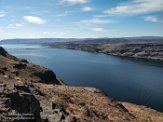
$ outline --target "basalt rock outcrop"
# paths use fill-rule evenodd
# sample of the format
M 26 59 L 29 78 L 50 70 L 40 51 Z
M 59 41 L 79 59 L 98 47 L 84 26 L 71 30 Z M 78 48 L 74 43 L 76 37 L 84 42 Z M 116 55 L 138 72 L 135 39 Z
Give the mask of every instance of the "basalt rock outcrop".
M 149 108 L 142 106 L 135 105 L 130 103 L 124 103 L 118 102 L 109 97 L 103 93 L 99 90 L 94 88 L 84 87 L 75 87 L 65 86 L 62 81 L 60 81 L 52 71 L 46 68 L 34 65 L 25 60 L 18 59 L 15 57 L 8 54 L 4 49 L 0 47 L 0 121 L 3 122 L 163 122 L 163 113 L 158 112 Z
M 0 48 L 0 55 L 5 56 L 6 56 L 7 52 L 1 47 Z

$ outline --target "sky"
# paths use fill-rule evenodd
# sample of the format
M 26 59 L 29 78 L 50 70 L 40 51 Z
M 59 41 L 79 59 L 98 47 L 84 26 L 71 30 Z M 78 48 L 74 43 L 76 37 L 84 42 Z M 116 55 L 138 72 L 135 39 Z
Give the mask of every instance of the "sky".
M 0 39 L 17 38 L 88 38 L 111 37 L 121 37 L 144 36 L 163 36 L 163 0 L 0 0 Z

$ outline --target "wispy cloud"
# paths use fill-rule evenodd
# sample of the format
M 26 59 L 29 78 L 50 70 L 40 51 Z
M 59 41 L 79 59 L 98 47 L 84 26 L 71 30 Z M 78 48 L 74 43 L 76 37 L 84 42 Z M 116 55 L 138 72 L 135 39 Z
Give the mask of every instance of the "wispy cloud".
M 86 30 L 97 32 L 106 32 L 106 29 L 100 26 L 102 26 L 106 24 L 110 24 L 115 22 L 113 20 L 105 19 L 95 18 L 91 18 L 93 19 L 83 20 L 78 23 L 77 24 L 78 27 Z
M 6 14 L 4 12 L 0 12 L 0 17 L 4 17 Z
M 156 23 L 159 22 L 157 17 L 153 16 L 146 16 L 144 19 L 145 21 L 152 22 Z
M 22 27 L 25 23 L 17 23 L 15 24 L 10 24 L 9 23 L 8 28 L 16 28 L 14 29 Z
M 86 12 L 92 11 L 93 9 L 93 8 L 89 6 L 84 6 L 86 7 L 81 8 L 81 11 Z
M 54 32 L 45 31 L 41 34 L 46 35 L 56 35 L 58 33 Z
M 93 15 L 94 18 L 106 18 L 111 16 L 107 14 L 96 14 L 98 15 Z
M 70 11 L 66 11 L 62 13 L 55 15 L 58 17 L 62 17 L 67 16 L 72 12 Z
M 107 24 L 115 22 L 112 20 L 104 19 L 94 18 L 92 19 L 86 20 L 82 20 L 81 23 L 86 24 Z
M 60 3 L 65 3 L 71 5 L 80 4 L 87 3 L 89 1 L 87 0 L 59 0 Z
M 24 25 L 24 23 L 19 23 L 15 24 L 16 27 L 20 27 Z
M 129 15 L 133 15 L 144 14 L 156 12 L 163 11 L 163 0 L 133 0 L 130 2 L 128 2 L 118 6 L 111 8 L 108 9 L 103 12 L 109 14 L 114 15 L 125 15 L 123 16 Z
M 104 32 L 106 30 L 103 28 L 93 28 L 90 30 L 97 32 Z
M 34 16 L 24 16 L 24 18 L 23 16 L 24 20 L 30 23 L 38 24 L 41 25 L 39 24 L 44 24 L 46 22 L 44 20 L 38 17 Z

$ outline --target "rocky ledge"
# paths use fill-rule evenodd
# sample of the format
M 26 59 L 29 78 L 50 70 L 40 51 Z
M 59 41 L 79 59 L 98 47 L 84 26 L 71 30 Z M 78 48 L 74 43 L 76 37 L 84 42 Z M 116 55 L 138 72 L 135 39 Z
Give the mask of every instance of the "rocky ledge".
M 62 81 L 58 80 L 55 75 L 52 71 L 46 68 L 41 67 L 37 65 L 34 65 L 25 60 L 22 60 L 8 54 L 4 49 L 0 47 L 0 121 L 3 122 L 66 122 L 163 122 L 163 113 L 158 112 L 149 108 L 142 106 L 135 105 L 130 103 L 124 103 L 118 102 L 110 98 L 99 90 L 94 88 L 82 87 L 75 87 L 65 86 Z

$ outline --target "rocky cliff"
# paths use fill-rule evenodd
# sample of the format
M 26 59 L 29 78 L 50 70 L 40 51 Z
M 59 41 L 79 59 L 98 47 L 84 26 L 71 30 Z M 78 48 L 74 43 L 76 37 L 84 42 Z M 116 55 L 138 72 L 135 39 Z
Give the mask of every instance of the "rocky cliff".
M 57 79 L 54 73 L 50 70 L 46 68 L 34 65 L 25 60 L 19 59 L 7 53 L 4 49 L 0 47 L 0 121 L 3 122 L 66 122 L 163 122 L 163 113 L 158 112 L 154 110 L 141 106 L 136 105 L 129 103 L 124 103 L 118 102 L 110 98 L 99 90 L 94 88 L 82 87 L 77 87 L 65 86 L 61 81 Z

